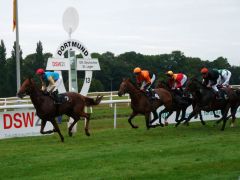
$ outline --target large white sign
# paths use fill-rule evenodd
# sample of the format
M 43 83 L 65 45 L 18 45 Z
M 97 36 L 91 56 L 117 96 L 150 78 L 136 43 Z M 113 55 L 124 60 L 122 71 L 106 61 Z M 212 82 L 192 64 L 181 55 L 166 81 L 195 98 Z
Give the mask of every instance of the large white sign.
M 69 70 L 70 68 L 70 64 L 68 59 L 64 58 L 48 58 L 47 66 L 46 69 L 49 70 L 54 70 L 58 71 L 59 70 Z
M 92 70 L 90 71 L 96 70 L 100 70 L 100 66 L 98 60 L 99 59 L 89 59 L 91 60 L 87 59 L 77 59 L 77 70 L 83 70 L 81 71 Z
M 78 52 L 82 55 L 84 59 L 90 60 L 91 58 L 91 56 L 89 52 L 85 46 L 79 41 L 74 39 L 70 39 L 65 41 L 58 47 L 56 54 L 56 56 L 61 57 L 63 57 L 66 51 L 70 50 L 74 50 Z M 80 92 L 82 95 L 86 96 L 90 87 L 91 82 L 92 78 L 92 70 L 85 70 L 85 77 L 82 88 Z
M 34 110 L 24 110 L 22 111 L 21 111 L 0 112 L 0 139 L 13 137 L 32 136 L 40 135 L 41 119 L 39 119 Z M 47 122 L 46 127 L 45 125 L 44 131 L 52 130 L 53 128 L 52 124 L 49 122 Z

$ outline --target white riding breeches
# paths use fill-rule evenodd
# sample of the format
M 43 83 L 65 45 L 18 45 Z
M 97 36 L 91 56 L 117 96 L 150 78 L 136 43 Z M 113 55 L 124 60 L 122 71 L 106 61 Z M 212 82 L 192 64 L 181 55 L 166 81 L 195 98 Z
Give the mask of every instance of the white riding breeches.
M 58 88 L 62 83 L 63 82 L 62 77 L 58 77 L 60 78 L 56 81 L 55 82 L 55 87 L 52 92 L 56 91 Z M 47 91 L 48 91 L 52 89 L 52 85 L 50 85 L 47 87 Z

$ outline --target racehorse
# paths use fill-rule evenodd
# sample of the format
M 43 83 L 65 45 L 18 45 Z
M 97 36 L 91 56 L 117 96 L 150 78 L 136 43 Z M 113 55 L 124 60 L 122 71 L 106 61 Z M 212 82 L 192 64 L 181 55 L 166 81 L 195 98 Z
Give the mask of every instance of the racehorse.
M 167 120 L 175 110 L 176 112 L 175 122 L 177 122 L 181 111 L 182 111 L 182 114 L 181 121 L 185 120 L 185 116 L 187 107 L 191 105 L 192 104 L 192 100 L 190 98 L 186 97 L 182 98 L 176 91 L 172 90 L 166 82 L 162 81 L 158 81 L 156 88 L 163 88 L 170 92 L 170 93 L 172 96 L 173 101 L 171 111 L 168 111 L 166 108 L 162 110 L 159 114 L 159 119 L 161 118 L 162 114 L 168 112 L 168 114 L 165 118 L 165 125 L 169 124 L 168 123 Z
M 25 95 L 29 95 L 34 106 L 35 107 L 37 116 L 42 120 L 41 122 L 41 126 L 40 133 L 43 134 L 49 134 L 54 132 L 58 132 L 62 142 L 64 142 L 64 138 L 60 131 L 60 130 L 56 121 L 55 122 L 55 117 L 59 116 L 64 114 L 74 119 L 74 121 L 70 126 L 68 130 L 69 137 L 70 136 L 72 136 L 72 131 L 71 133 L 73 127 L 80 118 L 81 117 L 82 117 L 86 118 L 85 129 L 85 134 L 90 137 L 89 128 L 90 114 L 84 112 L 84 107 L 86 106 L 90 106 L 99 104 L 102 98 L 102 96 L 98 96 L 95 100 L 91 98 L 83 96 L 77 93 L 73 92 L 67 92 L 66 95 L 68 99 L 69 100 L 61 104 L 54 104 L 54 99 L 50 96 L 44 95 L 43 91 L 40 90 L 35 84 L 33 80 L 34 79 L 29 78 L 24 81 L 17 94 L 19 98 L 23 98 Z M 47 121 L 51 122 L 54 128 L 53 130 L 45 131 L 44 130 Z
M 192 79 L 188 81 L 186 88 L 186 89 L 192 93 L 194 100 L 195 98 L 196 105 L 193 110 L 193 111 L 189 116 L 185 122 L 186 123 L 190 121 L 190 119 L 202 110 L 206 111 L 210 111 L 221 110 L 222 116 L 222 118 L 215 123 L 220 123 L 223 119 L 223 124 L 221 130 L 224 130 L 226 122 L 229 117 L 227 117 L 228 112 L 231 107 L 231 115 L 234 119 L 238 107 L 239 105 L 237 92 L 230 88 L 223 88 L 223 90 L 227 96 L 229 98 L 220 99 L 216 99 L 216 97 L 215 93 L 212 89 L 207 87 L 195 78 L 192 78 Z M 175 125 L 177 126 L 179 125 L 181 121 L 180 121 Z
M 165 118 L 165 122 L 171 115 L 174 111 L 176 111 L 176 115 L 175 122 L 177 122 L 181 111 L 182 111 L 182 116 L 180 120 L 181 121 L 186 120 L 185 113 L 186 115 L 186 110 L 188 107 L 188 106 L 192 105 L 193 108 L 193 110 L 196 104 L 196 103 L 192 97 L 190 97 L 190 94 L 186 91 L 182 92 L 181 96 L 184 94 L 186 96 L 182 97 L 180 97 L 180 95 L 178 91 L 176 90 L 172 90 L 166 82 L 162 81 L 158 81 L 156 87 L 160 88 L 164 88 L 170 92 L 172 94 L 173 98 L 173 111 L 170 111 L 166 117 Z M 203 117 L 200 110 L 200 112 L 198 115 L 199 115 L 201 123 L 204 125 L 205 125 L 205 122 L 203 121 Z M 167 110 L 165 109 L 159 113 L 162 113 L 160 114 L 159 114 L 159 118 L 161 118 L 161 114 L 167 112 Z M 214 117 L 219 118 L 217 117 L 221 117 L 214 112 L 216 111 L 213 111 Z M 186 103 L 179 103 L 181 100 L 185 102 Z M 194 117 L 197 118 L 197 115 Z
M 117 95 L 121 96 L 126 93 L 130 94 L 132 112 L 129 118 L 128 119 L 129 124 L 134 128 L 139 128 L 131 122 L 134 117 L 138 114 L 142 114 L 145 116 L 146 126 L 148 130 L 151 127 L 156 127 L 149 124 L 150 113 L 156 111 L 159 106 L 164 105 L 167 109 L 171 108 L 172 101 L 172 97 L 170 93 L 166 90 L 162 88 L 154 89 L 155 93 L 161 98 L 158 99 L 150 100 L 148 96 L 139 89 L 131 82 L 129 78 L 126 79 L 123 79 L 122 84 L 121 82 L 119 90 Z M 163 125 L 160 120 L 160 125 L 163 126 Z M 153 117 L 155 118 L 153 119 L 159 118 L 157 117 Z M 154 116 L 155 116 L 156 113 L 154 113 Z

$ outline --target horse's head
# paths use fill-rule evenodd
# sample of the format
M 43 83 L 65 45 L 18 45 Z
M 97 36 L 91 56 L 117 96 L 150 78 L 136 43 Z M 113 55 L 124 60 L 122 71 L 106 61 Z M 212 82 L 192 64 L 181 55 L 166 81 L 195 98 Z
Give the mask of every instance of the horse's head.
M 20 88 L 20 89 L 17 94 L 18 97 L 22 98 L 27 95 L 29 95 L 33 87 L 33 80 L 30 78 L 29 78 L 25 80 Z
M 201 87 L 202 86 L 200 81 L 196 78 L 195 77 L 190 79 L 189 79 L 186 84 L 186 90 L 192 92 L 199 90 Z
M 156 87 L 154 88 L 159 88 L 170 89 L 170 88 L 166 82 L 164 81 L 159 80 L 157 83 Z
M 128 89 L 128 84 L 130 83 L 130 79 L 129 78 L 125 79 L 125 77 L 120 85 L 118 92 L 118 96 L 120 96 L 120 98 L 123 94 L 127 93 Z

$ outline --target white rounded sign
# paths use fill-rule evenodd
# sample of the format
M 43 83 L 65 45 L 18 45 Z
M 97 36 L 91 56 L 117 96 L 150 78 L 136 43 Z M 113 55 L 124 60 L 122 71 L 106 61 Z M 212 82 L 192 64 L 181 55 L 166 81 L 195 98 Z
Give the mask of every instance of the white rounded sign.
M 70 7 L 66 9 L 63 15 L 63 19 L 62 20 L 64 29 L 68 34 L 72 34 L 77 28 L 79 23 L 79 16 L 77 11 L 74 7 Z
M 89 52 L 85 46 L 84 44 L 77 40 L 73 39 L 70 39 L 63 42 L 62 43 L 58 48 L 55 57 L 63 57 L 65 52 L 69 50 L 75 50 L 76 52 L 80 52 L 84 59 L 91 59 L 91 56 Z M 80 94 L 84 95 L 86 96 L 90 87 L 90 86 L 92 79 L 92 71 L 85 71 L 85 76 L 82 88 L 80 92 Z

